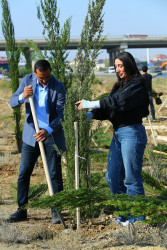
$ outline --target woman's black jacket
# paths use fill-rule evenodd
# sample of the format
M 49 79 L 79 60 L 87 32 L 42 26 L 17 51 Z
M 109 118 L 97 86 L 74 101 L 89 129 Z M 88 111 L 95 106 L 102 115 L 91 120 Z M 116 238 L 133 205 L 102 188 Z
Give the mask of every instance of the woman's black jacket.
M 149 112 L 148 108 L 149 104 L 149 100 L 147 88 L 145 80 L 142 76 L 139 76 L 127 82 L 125 82 L 119 87 L 118 84 L 115 84 L 109 96 L 101 100 L 100 101 L 100 109 L 96 109 L 92 111 L 94 119 L 103 120 L 109 120 L 112 122 L 114 129 L 125 126 L 142 123 L 142 118 L 148 116 Z

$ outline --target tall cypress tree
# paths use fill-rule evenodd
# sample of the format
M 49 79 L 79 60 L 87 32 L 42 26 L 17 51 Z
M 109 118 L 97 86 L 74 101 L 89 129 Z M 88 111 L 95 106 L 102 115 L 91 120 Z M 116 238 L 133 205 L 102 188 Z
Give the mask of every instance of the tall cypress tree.
M 14 28 L 11 17 L 10 10 L 7 0 L 1 0 L 2 10 L 2 29 L 6 42 L 6 51 L 8 62 L 10 75 L 12 88 L 12 93 L 14 93 L 17 89 L 19 85 L 19 71 L 18 66 L 20 58 L 20 51 L 19 47 L 16 46 L 15 41 L 15 35 Z M 19 107 L 18 107 L 13 110 L 16 124 L 15 129 L 15 133 L 17 144 L 18 152 L 21 152 L 21 146 L 22 140 L 20 124 L 21 116 L 21 112 Z
M 66 102 L 64 110 L 64 118 L 63 127 L 65 135 L 66 143 L 66 152 L 65 157 L 67 162 L 66 171 L 66 185 L 67 189 L 71 189 L 75 188 L 75 139 L 74 122 L 77 121 L 77 113 L 75 107 L 75 103 L 78 99 L 78 92 L 77 88 L 69 87 L 71 88 L 68 88 L 66 96 Z
M 71 79 L 72 71 L 71 69 L 66 62 L 68 56 L 67 49 L 67 45 L 69 42 L 70 36 L 71 18 L 68 18 L 61 29 L 59 19 L 60 12 L 57 8 L 57 0 L 40 0 L 40 6 L 37 7 L 37 15 L 43 26 L 43 34 L 48 44 L 49 55 L 47 56 L 46 50 L 45 53 L 45 57 L 48 57 L 48 59 L 51 65 L 52 69 L 52 74 L 58 79 L 64 83 L 66 89 L 71 86 L 72 78 Z M 69 71 L 67 75 L 67 70 Z
M 90 167 L 89 160 L 89 155 L 90 141 L 89 134 L 90 126 L 90 122 L 86 121 L 86 111 L 83 110 L 78 113 L 75 108 L 74 103 L 78 100 L 83 99 L 87 99 L 91 100 L 91 94 L 90 87 L 94 77 L 95 60 L 99 54 L 102 47 L 104 38 L 102 37 L 103 27 L 103 17 L 102 10 L 105 4 L 105 0 L 93 0 L 89 2 L 88 7 L 88 11 L 86 16 L 84 25 L 82 30 L 81 37 L 76 58 L 76 70 L 77 88 L 73 86 L 68 89 L 67 97 L 64 114 L 65 114 L 65 120 L 63 124 L 64 129 L 65 133 L 67 150 L 67 166 L 68 172 L 72 171 L 71 172 L 68 177 L 71 180 L 67 182 L 70 183 L 69 188 L 74 187 L 74 159 L 75 145 L 73 137 L 75 133 L 73 123 L 77 119 L 79 122 L 79 155 L 82 158 L 79 158 L 80 174 L 81 187 L 88 187 Z

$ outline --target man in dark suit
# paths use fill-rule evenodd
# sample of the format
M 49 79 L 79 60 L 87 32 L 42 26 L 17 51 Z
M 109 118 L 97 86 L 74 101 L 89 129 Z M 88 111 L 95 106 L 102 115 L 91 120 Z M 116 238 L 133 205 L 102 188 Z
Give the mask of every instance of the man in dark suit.
M 23 140 L 21 157 L 18 181 L 17 192 L 18 210 L 7 219 L 8 222 L 22 221 L 27 219 L 27 211 L 25 206 L 28 202 L 28 194 L 31 175 L 35 164 L 40 154 L 38 142 L 43 142 L 53 190 L 54 194 L 63 190 L 63 186 L 61 164 L 61 156 L 56 151 L 54 145 L 56 144 L 61 151 L 65 151 L 65 142 L 64 133 L 62 128 L 61 121 L 63 118 L 63 113 L 65 101 L 65 94 L 66 92 L 63 83 L 58 81 L 51 73 L 51 68 L 50 63 L 46 60 L 40 60 L 35 63 L 33 73 L 25 76 L 22 80 L 16 92 L 12 96 L 10 102 L 11 107 L 14 108 L 20 106 L 25 102 L 26 110 L 26 117 L 23 132 L 22 140 Z M 34 104 L 39 127 L 40 131 L 36 133 L 29 101 L 29 96 L 33 96 Z M 52 211 L 52 223 L 56 223 L 59 222 L 59 217 L 53 208 Z
M 155 122 L 156 121 L 155 116 L 155 111 L 153 103 L 152 90 L 152 75 L 147 73 L 148 69 L 148 67 L 146 66 L 144 66 L 142 67 L 143 75 L 142 75 L 146 81 L 148 91 L 149 97 L 149 102 L 151 110 L 152 120 Z

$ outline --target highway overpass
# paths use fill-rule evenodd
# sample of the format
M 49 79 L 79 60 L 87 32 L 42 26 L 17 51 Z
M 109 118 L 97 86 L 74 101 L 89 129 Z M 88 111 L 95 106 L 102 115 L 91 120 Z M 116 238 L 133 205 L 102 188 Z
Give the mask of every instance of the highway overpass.
M 136 37 L 129 37 L 126 36 L 122 37 L 115 37 L 105 38 L 103 44 L 103 48 L 101 49 L 106 49 L 109 54 L 110 61 L 110 65 L 113 65 L 113 61 L 117 53 L 124 50 L 125 49 L 148 48 L 167 48 L 167 36 L 161 37 L 152 36 Z M 76 50 L 78 46 L 80 39 L 81 38 L 71 38 L 67 47 L 68 50 Z M 38 46 L 41 50 L 48 49 L 48 45 L 45 39 L 32 39 Z M 18 44 L 22 44 L 22 46 L 28 49 L 25 42 L 25 39 L 17 39 L 16 37 L 16 45 Z M 0 40 L 0 51 L 5 51 L 5 44 L 6 44 L 5 40 Z

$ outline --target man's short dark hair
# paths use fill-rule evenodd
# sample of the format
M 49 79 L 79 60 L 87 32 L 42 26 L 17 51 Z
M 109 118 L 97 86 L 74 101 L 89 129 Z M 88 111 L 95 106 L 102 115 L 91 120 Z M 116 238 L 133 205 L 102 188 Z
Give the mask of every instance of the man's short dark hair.
M 142 67 L 142 71 L 145 72 L 147 72 L 148 68 L 146 65 Z
M 47 71 L 49 68 L 51 71 L 51 66 L 49 62 L 46 60 L 43 59 L 39 60 L 35 63 L 34 68 L 35 73 L 37 69 L 41 72 Z

